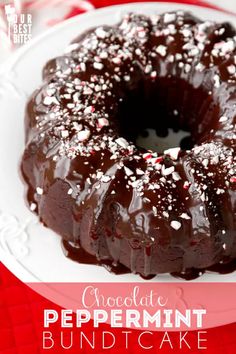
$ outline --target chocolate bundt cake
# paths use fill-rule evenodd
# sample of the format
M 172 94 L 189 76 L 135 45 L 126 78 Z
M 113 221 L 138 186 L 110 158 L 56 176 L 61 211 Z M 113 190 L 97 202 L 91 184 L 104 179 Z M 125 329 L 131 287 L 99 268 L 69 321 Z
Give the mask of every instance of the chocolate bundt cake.
M 28 199 L 30 208 L 38 214 L 42 222 L 61 236 L 65 247 L 71 257 L 85 263 L 105 264 L 116 272 L 132 271 L 146 277 L 162 273 L 170 273 L 190 277 L 218 266 L 221 271 L 236 261 L 236 30 L 228 23 L 203 22 L 188 13 L 179 11 L 151 17 L 128 13 L 117 26 L 103 26 L 93 29 L 74 40 L 66 54 L 48 62 L 43 71 L 43 85 L 34 93 L 27 106 L 26 121 L 26 146 L 22 162 L 22 172 L 28 187 Z M 160 153 L 138 147 L 135 139 L 146 127 L 155 129 L 160 136 L 165 135 L 168 128 L 190 132 L 191 140 L 185 148 L 174 147 Z

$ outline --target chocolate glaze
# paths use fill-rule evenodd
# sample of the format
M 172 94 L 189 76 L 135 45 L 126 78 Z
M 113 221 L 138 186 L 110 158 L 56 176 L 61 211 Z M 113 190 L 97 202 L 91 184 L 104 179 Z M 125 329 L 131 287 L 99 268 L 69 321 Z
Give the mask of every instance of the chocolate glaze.
M 121 264 L 116 264 L 109 259 L 104 259 L 100 260 L 96 257 L 88 253 L 82 248 L 78 245 L 76 245 L 64 240 L 62 240 L 62 248 L 65 255 L 67 257 L 74 261 L 78 262 L 82 264 L 90 264 L 102 266 L 104 267 L 111 272 L 118 275 L 123 274 L 130 273 L 130 271 L 128 268 Z
M 130 269 L 119 263 L 119 262 L 115 264 L 112 260 L 108 259 L 104 259 L 100 260 L 83 250 L 80 246 L 64 240 L 62 240 L 62 248 L 65 256 L 74 261 L 83 264 L 91 264 L 105 267 L 108 271 L 118 275 L 130 273 Z M 179 278 L 186 280 L 192 280 L 197 278 L 202 275 L 207 271 L 211 272 L 215 272 L 221 274 L 228 274 L 236 270 L 236 260 L 226 259 L 220 263 L 214 265 L 205 269 L 201 269 L 189 268 L 182 272 L 174 272 L 170 274 L 174 277 Z M 151 280 L 156 276 L 155 274 L 146 276 L 139 274 L 139 275 L 146 280 Z
M 126 15 L 119 25 L 112 27 L 103 26 L 92 30 L 73 41 L 68 53 L 47 63 L 43 72 L 44 83 L 32 96 L 27 106 L 26 119 L 26 146 L 22 162 L 22 172 L 28 187 L 28 199 L 31 209 L 36 211 L 43 223 L 61 235 L 69 257 L 84 263 L 95 264 L 105 264 L 110 270 L 120 273 L 129 270 L 147 278 L 160 273 L 169 273 L 191 279 L 208 269 L 222 272 L 220 262 L 227 262 L 233 271 L 236 257 L 236 161 L 235 154 L 236 124 L 236 43 L 235 30 L 227 23 L 202 22 L 188 13 L 179 11 L 150 17 L 133 14 Z M 174 149 L 159 154 L 139 148 L 135 143 L 136 135 L 146 127 L 157 129 L 159 135 L 165 135 L 168 128 L 188 130 L 191 134 L 191 149 L 186 151 Z M 71 244 L 78 244 L 79 248 L 71 248 Z

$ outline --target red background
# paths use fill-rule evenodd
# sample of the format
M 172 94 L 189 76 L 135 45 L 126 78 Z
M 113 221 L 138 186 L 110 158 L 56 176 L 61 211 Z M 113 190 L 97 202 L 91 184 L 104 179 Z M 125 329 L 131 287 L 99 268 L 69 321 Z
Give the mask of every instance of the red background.
M 44 308 L 60 309 L 55 305 L 34 292 L 15 277 L 0 262 L 0 354 L 34 354 L 48 352 L 42 349 L 43 311 Z M 208 330 L 207 337 L 207 350 L 201 351 L 186 349 L 179 350 L 165 349 L 159 350 L 158 348 L 151 350 L 144 350 L 137 346 L 137 335 L 138 331 L 133 331 L 128 351 L 120 339 L 116 349 L 101 350 L 98 345 L 96 351 L 88 348 L 81 350 L 76 346 L 72 349 L 66 351 L 58 348 L 49 352 L 56 353 L 66 352 L 73 353 L 103 353 L 105 352 L 115 354 L 125 353 L 130 354 L 135 352 L 136 354 L 143 353 L 180 353 L 184 354 L 189 352 L 194 353 L 204 352 L 208 354 L 232 354 L 236 353 L 236 323 Z M 128 2 L 124 0 L 92 0 L 91 3 L 98 7 Z M 191 0 L 180 0 L 177 2 L 198 4 L 207 6 L 205 1 Z M 83 331 L 88 334 L 94 329 L 92 321 L 83 327 Z M 72 8 L 66 17 L 70 17 L 82 12 L 80 8 Z M 189 338 L 192 343 L 196 343 L 196 332 L 191 332 Z M 112 332 L 119 338 L 122 329 L 112 329 Z M 105 325 L 101 327 L 96 331 L 109 330 L 109 326 Z M 173 342 L 177 342 L 177 335 L 175 332 Z M 161 335 L 156 332 L 155 336 Z M 58 335 L 60 330 L 58 327 Z
M 236 353 L 236 323 L 208 330 L 206 335 L 207 339 L 207 350 L 196 350 L 196 332 L 190 332 L 188 340 L 194 349 L 191 350 L 187 348 L 181 350 L 179 349 L 162 349 L 144 350 L 137 345 L 137 335 L 139 331 L 133 330 L 128 350 L 125 349 L 124 344 L 121 339 L 115 349 L 101 350 L 97 344 L 95 351 L 88 347 L 82 350 L 75 346 L 71 349 L 67 350 L 63 350 L 58 347 L 49 351 L 42 349 L 43 311 L 46 308 L 59 310 L 59 307 L 44 298 L 33 291 L 26 285 L 21 282 L 0 263 L 0 354 L 21 354 L 64 353 L 76 354 L 80 353 L 87 354 L 93 353 L 124 354 L 142 354 L 146 353 L 150 354 L 165 353 L 185 354 L 190 352 L 194 354 L 203 352 L 209 354 L 232 354 Z M 94 330 L 92 321 L 83 326 L 83 330 L 87 336 Z M 121 333 L 122 329 L 114 329 L 110 330 L 115 334 L 117 338 L 121 337 Z M 96 331 L 109 331 L 109 325 L 104 325 L 99 327 Z M 178 334 L 174 332 L 172 343 L 177 343 Z M 160 342 L 160 332 L 155 332 L 156 341 Z M 58 327 L 58 337 L 61 329 Z M 54 333 L 57 327 L 53 327 Z

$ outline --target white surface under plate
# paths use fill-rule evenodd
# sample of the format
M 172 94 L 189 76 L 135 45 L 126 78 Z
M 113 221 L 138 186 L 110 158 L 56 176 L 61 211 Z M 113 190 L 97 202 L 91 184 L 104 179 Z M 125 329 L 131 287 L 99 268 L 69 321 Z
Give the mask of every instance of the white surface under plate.
M 41 69 L 47 60 L 61 54 L 72 39 L 84 31 L 95 26 L 105 24 L 115 24 L 120 20 L 121 16 L 130 11 L 134 11 L 145 14 L 158 13 L 179 9 L 189 10 L 202 19 L 220 21 L 230 21 L 236 23 L 236 18 L 216 11 L 193 6 L 188 6 L 180 4 L 154 3 L 140 3 L 106 8 L 81 15 L 53 28 L 34 40 L 15 54 L 0 73 L 0 111 L 1 117 L 0 140 L 1 167 L 0 174 L 0 258 L 7 267 L 19 278 L 24 281 L 65 282 L 98 282 L 103 281 L 114 282 L 121 281 L 128 282 L 137 281 L 144 282 L 139 276 L 131 274 L 115 276 L 102 267 L 78 264 L 66 258 L 63 254 L 60 243 L 60 239 L 55 233 L 41 225 L 36 217 L 28 210 L 24 198 L 25 189 L 19 174 L 19 164 L 24 147 L 24 111 L 27 98 L 41 82 Z M 228 275 L 207 274 L 194 281 L 236 281 L 236 272 Z M 151 281 L 179 281 L 167 275 L 161 275 Z

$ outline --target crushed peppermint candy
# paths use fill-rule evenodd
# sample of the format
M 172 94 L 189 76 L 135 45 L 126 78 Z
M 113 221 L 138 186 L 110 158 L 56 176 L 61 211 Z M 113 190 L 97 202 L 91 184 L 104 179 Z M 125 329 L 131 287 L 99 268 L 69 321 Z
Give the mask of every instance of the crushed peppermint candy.
M 96 29 L 95 32 L 98 38 L 103 39 L 107 37 L 107 32 L 102 28 L 100 27 Z
M 77 139 L 81 142 L 85 141 L 86 140 L 90 137 L 90 131 L 86 129 L 87 130 L 82 130 L 77 133 Z
M 190 183 L 187 181 L 185 181 L 183 185 L 183 189 L 188 190 L 190 186 Z
M 69 131 L 67 130 L 62 130 L 61 133 L 61 137 L 63 138 L 67 138 L 69 135 Z
M 114 57 L 112 60 L 113 63 L 119 65 L 122 63 L 121 58 L 119 57 Z
M 182 225 L 181 224 L 179 221 L 172 220 L 170 224 L 173 229 L 178 230 L 180 229 Z
M 162 56 L 164 56 L 162 57 L 166 56 L 167 52 L 167 47 L 163 45 L 159 45 L 156 49 L 156 52 Z
M 215 74 L 217 75 L 214 75 L 214 86 L 217 88 L 219 88 L 221 84 L 220 78 L 219 75 Z
M 59 105 L 59 103 L 56 97 L 54 96 L 46 96 L 43 101 L 44 104 L 48 106 L 53 104 L 58 105 Z
M 136 174 L 139 175 L 143 175 L 146 173 L 144 171 L 138 168 L 136 170 Z
M 150 153 L 144 153 L 143 156 L 144 159 L 147 160 L 152 158 L 152 154 Z
M 177 147 L 175 148 L 171 148 L 164 151 L 164 154 L 168 155 L 173 160 L 177 160 L 181 149 L 179 148 L 181 147 Z
M 37 207 L 37 204 L 35 203 L 31 203 L 30 205 L 30 209 L 31 211 L 35 211 Z
M 73 190 L 74 189 L 70 188 L 67 193 L 69 195 L 71 195 L 73 191 Z
M 125 174 L 128 176 L 130 176 L 134 174 L 134 172 L 130 169 L 128 167 L 124 166 Z
M 98 128 L 100 128 L 100 129 L 104 127 L 104 126 L 108 126 L 109 125 L 109 121 L 105 118 L 99 118 L 98 121 Z
M 38 188 L 37 186 L 36 191 L 38 195 L 43 195 L 43 189 L 39 187 Z
M 228 117 L 226 116 L 221 116 L 219 120 L 219 122 L 226 122 L 228 119 Z
M 115 140 L 118 145 L 125 149 L 128 148 L 129 144 L 126 139 L 125 139 L 121 137 Z
M 172 178 L 176 181 L 177 181 L 181 180 L 181 178 L 178 172 L 174 171 L 173 173 L 172 171 Z
M 174 13 L 168 13 L 164 14 L 164 23 L 168 23 L 173 22 L 176 20 L 176 14 Z
M 232 177 L 230 179 L 231 184 L 232 183 L 236 183 L 236 176 Z
M 163 176 L 167 176 L 173 173 L 175 170 L 174 166 L 168 167 L 166 168 L 163 164 L 162 169 L 161 171 Z
M 163 213 L 162 213 L 165 218 L 169 218 L 169 213 L 167 211 L 163 211 Z
M 154 79 L 157 77 L 157 72 L 156 71 L 152 71 L 150 75 L 151 78 Z
M 102 70 L 104 66 L 104 64 L 100 62 L 94 62 L 93 67 L 98 70 Z
M 89 106 L 85 108 L 84 113 L 85 114 L 89 114 L 94 112 L 95 110 L 93 106 Z
M 191 217 L 186 213 L 182 213 L 180 216 L 181 218 L 187 220 L 191 219 Z
M 153 206 L 152 208 L 154 216 L 157 216 L 158 214 L 156 206 Z
M 230 65 L 230 67 L 229 65 L 227 69 L 229 73 L 231 75 L 232 75 L 236 74 L 236 66 L 234 65 Z
M 108 175 L 104 175 L 101 177 L 101 181 L 105 183 L 109 182 L 110 180 L 111 182 L 111 177 Z

